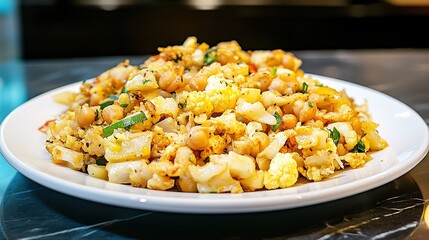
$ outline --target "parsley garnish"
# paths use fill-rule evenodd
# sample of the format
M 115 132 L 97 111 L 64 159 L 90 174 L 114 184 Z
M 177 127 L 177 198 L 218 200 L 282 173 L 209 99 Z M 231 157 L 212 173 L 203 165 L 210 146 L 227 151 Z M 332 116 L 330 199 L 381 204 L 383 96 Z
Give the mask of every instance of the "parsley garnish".
M 106 165 L 108 161 L 106 160 L 104 156 L 102 156 L 97 159 L 96 160 L 96 164 L 100 166 L 104 166 Z
M 309 107 L 312 108 L 313 108 L 313 103 L 309 101 L 308 104 Z
M 277 69 L 275 66 L 273 69 L 272 68 L 270 73 L 272 76 L 276 75 Z
M 187 103 L 185 102 L 183 103 L 178 103 L 178 107 L 182 109 L 186 107 L 187 105 Z
M 330 133 L 330 138 L 332 138 L 335 145 L 338 145 L 339 141 L 341 136 L 338 130 L 334 127 L 332 130 L 328 129 Z
M 124 103 L 119 105 L 123 108 L 125 108 L 129 105 Z
M 282 118 L 281 117 L 277 111 L 274 112 L 274 116 L 276 119 L 276 123 L 275 125 L 271 125 L 271 129 L 274 131 L 278 131 L 277 130 L 282 122 Z
M 147 83 L 151 81 L 148 79 L 143 79 L 142 82 L 142 84 L 146 84 Z
M 214 47 L 212 48 L 207 51 L 206 52 L 204 56 L 204 60 L 203 65 L 205 66 L 209 65 L 214 62 L 216 61 L 217 57 L 217 47 Z
M 351 152 L 354 153 L 365 153 L 366 151 L 366 147 L 364 143 L 360 140 L 359 141 L 352 150 Z

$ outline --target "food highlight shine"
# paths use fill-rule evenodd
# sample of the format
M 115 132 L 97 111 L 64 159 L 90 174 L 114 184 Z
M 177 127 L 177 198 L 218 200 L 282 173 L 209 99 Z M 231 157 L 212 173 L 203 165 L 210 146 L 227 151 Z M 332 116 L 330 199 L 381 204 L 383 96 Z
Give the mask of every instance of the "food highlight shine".
M 372 121 L 365 104 L 358 106 L 344 90 L 338 91 L 305 74 L 300 67 L 302 62 L 291 53 L 280 50 L 260 50 L 244 51 L 236 41 L 222 42 L 212 47 L 205 43 L 198 43 L 196 37 L 191 36 L 181 45 L 158 48 L 159 54 L 150 57 L 140 65 L 134 66 L 127 60 L 108 70 L 94 79 L 83 82 L 78 93 L 64 92 L 56 95 L 54 101 L 68 105 L 68 110 L 56 119 L 47 122 L 42 129 L 47 134 L 46 149 L 52 156 L 53 162 L 110 182 L 151 189 L 206 193 L 240 193 L 245 191 L 268 190 L 294 186 L 300 178 L 312 181 L 322 181 L 341 169 L 362 167 L 371 157 L 370 152 L 383 150 L 388 144 L 377 132 L 378 124 Z

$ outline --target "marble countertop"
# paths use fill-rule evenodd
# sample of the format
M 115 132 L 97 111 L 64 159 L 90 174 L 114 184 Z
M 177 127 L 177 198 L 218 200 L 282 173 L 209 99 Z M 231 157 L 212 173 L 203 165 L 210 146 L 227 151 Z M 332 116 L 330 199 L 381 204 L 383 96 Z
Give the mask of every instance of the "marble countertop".
M 51 190 L 36 183 L 16 171 L 0 155 L 0 239 L 162 239 L 166 238 L 211 239 L 393 239 L 429 239 L 429 212 L 428 208 L 429 190 L 429 157 L 427 156 L 413 169 L 401 177 L 380 187 L 346 198 L 311 206 L 279 211 L 239 214 L 180 214 L 129 209 L 96 203 L 76 198 Z M 398 49 L 394 50 L 351 50 L 321 51 L 296 51 L 296 55 L 303 60 L 303 68 L 305 72 L 337 78 L 364 85 L 389 95 L 403 102 L 418 112 L 425 121 L 429 122 L 429 50 Z M 127 58 L 136 64 L 142 62 L 145 57 L 133 56 L 131 57 L 110 57 L 0 62 L 0 121 L 12 110 L 27 100 L 44 92 L 66 84 L 91 78 Z

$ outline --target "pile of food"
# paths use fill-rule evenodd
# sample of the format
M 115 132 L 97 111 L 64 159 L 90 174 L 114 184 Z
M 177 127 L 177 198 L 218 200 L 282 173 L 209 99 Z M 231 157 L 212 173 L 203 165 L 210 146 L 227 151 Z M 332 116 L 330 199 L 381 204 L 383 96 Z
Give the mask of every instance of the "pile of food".
M 372 121 L 365 104 L 357 106 L 344 90 L 338 91 L 304 74 L 300 67 L 302 62 L 292 54 L 281 50 L 266 51 L 262 50 L 244 51 L 236 41 L 223 42 L 211 47 L 205 43 L 198 43 L 196 37 L 189 37 L 183 44 L 158 49 L 159 54 L 150 57 L 140 65 L 132 65 L 127 60 L 108 70 L 92 80 L 83 82 L 78 93 L 65 92 L 55 96 L 56 101 L 68 105 L 68 110 L 56 119 L 48 122 L 45 127 L 47 136 L 46 149 L 52 156 L 53 162 L 111 182 L 151 189 L 207 193 L 239 193 L 244 191 L 267 190 L 294 186 L 300 177 L 313 181 L 320 181 L 347 167 L 356 168 L 362 166 L 371 159 L 369 152 L 384 149 L 388 144 L 377 132 L 378 124 Z

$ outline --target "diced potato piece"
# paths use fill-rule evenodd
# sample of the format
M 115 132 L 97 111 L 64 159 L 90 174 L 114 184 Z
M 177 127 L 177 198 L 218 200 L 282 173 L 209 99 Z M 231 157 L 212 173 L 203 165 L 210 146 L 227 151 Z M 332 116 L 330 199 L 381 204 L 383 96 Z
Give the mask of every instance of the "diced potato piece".
M 156 80 L 155 76 L 150 70 L 144 69 L 140 71 L 134 76 L 134 77 L 126 82 L 125 87 L 126 91 L 136 91 L 138 90 L 143 91 L 147 91 L 159 88 L 159 86 Z
M 124 138 L 122 139 L 117 137 L 119 134 L 115 133 L 111 136 L 105 139 L 106 150 L 105 153 L 105 158 L 110 162 L 117 162 L 147 158 L 150 156 L 151 148 L 151 144 L 153 136 L 153 132 L 147 131 L 146 132 L 136 133 L 131 133 L 127 132 L 123 134 Z
M 89 164 L 87 167 L 87 171 L 90 176 L 101 179 L 106 180 L 108 180 L 108 173 L 105 166 L 100 166 L 96 164 Z
M 174 99 L 172 98 L 164 98 L 161 96 L 159 96 L 152 99 L 151 98 L 151 102 L 155 105 L 156 113 L 159 115 L 165 114 L 164 115 L 176 117 L 178 113 L 179 110 L 178 105 Z

